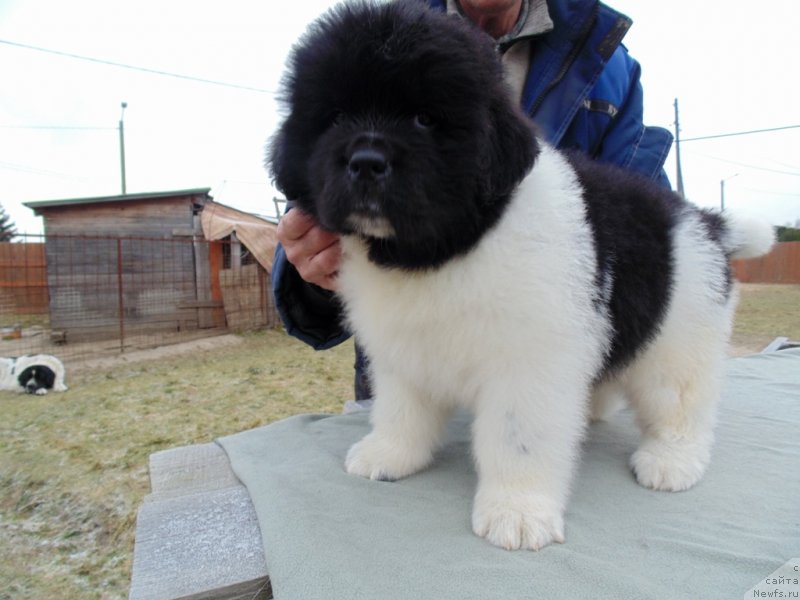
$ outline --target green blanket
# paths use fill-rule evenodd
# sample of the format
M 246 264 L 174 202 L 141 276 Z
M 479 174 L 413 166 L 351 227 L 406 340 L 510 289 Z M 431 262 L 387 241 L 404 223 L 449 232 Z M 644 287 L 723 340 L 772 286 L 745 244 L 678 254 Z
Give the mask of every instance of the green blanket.
M 470 457 L 469 420 L 463 415 L 452 420 L 447 441 L 431 468 L 398 482 L 377 482 L 346 475 L 342 467 L 347 449 L 369 431 L 368 414 L 299 416 L 219 440 L 236 473 L 249 490 L 258 516 L 275 597 L 280 600 L 343 599 L 591 598 L 638 599 L 759 597 L 748 591 L 800 553 L 800 350 L 787 351 L 728 360 L 728 370 L 712 462 L 704 479 L 692 490 L 681 493 L 652 492 L 637 485 L 626 464 L 639 436 L 628 411 L 621 412 L 608 423 L 591 425 L 566 516 L 566 544 L 549 546 L 539 552 L 500 550 L 472 534 L 470 523 L 471 501 L 477 480 Z

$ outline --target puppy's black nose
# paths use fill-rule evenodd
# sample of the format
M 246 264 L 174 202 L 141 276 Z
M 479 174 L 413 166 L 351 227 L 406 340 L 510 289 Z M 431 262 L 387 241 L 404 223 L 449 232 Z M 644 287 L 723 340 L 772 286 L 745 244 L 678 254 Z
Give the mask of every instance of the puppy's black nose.
M 390 166 L 387 157 L 383 152 L 374 148 L 362 148 L 353 153 L 348 164 L 348 171 L 352 180 L 369 182 L 381 180 L 389 174 Z

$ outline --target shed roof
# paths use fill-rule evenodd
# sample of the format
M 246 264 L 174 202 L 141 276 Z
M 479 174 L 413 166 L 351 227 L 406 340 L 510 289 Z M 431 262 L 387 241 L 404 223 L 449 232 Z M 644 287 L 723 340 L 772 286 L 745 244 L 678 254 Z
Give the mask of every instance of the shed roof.
M 219 240 L 235 232 L 240 241 L 248 248 L 259 263 L 271 274 L 273 258 L 277 244 L 277 225 L 270 221 L 249 213 L 244 212 L 225 205 L 210 201 L 205 206 L 201 214 L 201 223 L 205 237 L 209 240 Z
M 41 209 L 88 204 L 126 202 L 151 199 L 155 200 L 173 197 L 188 196 L 197 195 L 206 196 L 210 199 L 209 193 L 211 188 L 205 187 L 171 191 L 127 194 L 122 195 L 51 200 L 33 201 L 22 203 L 27 207 L 37 212 Z

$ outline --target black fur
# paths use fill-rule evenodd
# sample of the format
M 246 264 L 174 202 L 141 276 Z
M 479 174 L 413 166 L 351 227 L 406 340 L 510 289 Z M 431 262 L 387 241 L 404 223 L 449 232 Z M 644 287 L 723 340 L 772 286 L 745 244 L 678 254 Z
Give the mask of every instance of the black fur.
M 468 250 L 497 222 L 515 186 L 533 165 L 538 149 L 529 121 L 517 110 L 510 110 L 500 62 L 496 59 L 493 40 L 463 19 L 430 11 L 422 2 L 412 0 L 373 5 L 356 3 L 338 6 L 315 24 L 294 50 L 285 82 L 284 99 L 291 111 L 272 144 L 269 164 L 278 187 L 326 228 L 337 233 L 354 233 L 347 219 L 354 214 L 368 217 L 377 214 L 389 220 L 397 234 L 390 239 L 368 238 L 371 260 L 380 265 L 413 269 L 434 267 Z M 324 195 L 324 204 L 315 200 Z
M 43 365 L 33 365 L 26 368 L 18 375 L 17 380 L 21 388 L 30 394 L 35 394 L 38 390 L 43 389 L 52 390 L 56 379 L 56 373 L 48 367 Z
M 578 153 L 569 153 L 568 157 L 583 187 L 588 221 L 593 231 L 598 273 L 598 288 L 604 295 L 600 301 L 610 314 L 614 335 L 606 364 L 608 369 L 621 366 L 633 357 L 635 351 L 656 335 L 670 300 L 673 276 L 672 231 L 686 205 L 680 196 L 640 176 L 612 166 L 598 163 Z
M 708 237 L 721 247 L 726 254 L 727 258 L 731 258 L 732 249 L 725 248 L 724 237 L 726 234 L 726 227 L 724 219 L 720 213 L 705 209 L 699 211 L 702 222 L 705 227 Z M 732 269 L 729 262 L 726 261 L 726 269 L 724 275 L 723 287 L 717 291 L 719 300 L 722 303 L 727 300 L 732 292 L 734 279 Z

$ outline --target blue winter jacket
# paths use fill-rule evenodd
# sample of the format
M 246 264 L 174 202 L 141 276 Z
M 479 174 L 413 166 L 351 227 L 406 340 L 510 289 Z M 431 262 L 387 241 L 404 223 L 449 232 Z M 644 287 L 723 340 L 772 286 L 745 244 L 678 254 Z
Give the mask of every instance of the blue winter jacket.
M 548 9 L 554 25 L 553 30 L 531 39 L 532 60 L 522 96 L 522 107 L 538 127 L 542 135 L 554 146 L 565 149 L 580 149 L 598 160 L 615 164 L 642 174 L 669 187 L 663 166 L 673 138 L 667 129 L 643 126 L 643 96 L 640 81 L 640 67 L 620 43 L 633 22 L 629 18 L 594 0 L 548 0 Z M 330 348 L 346 340 L 350 334 L 340 325 L 341 310 L 330 293 L 303 281 L 288 261 L 282 248 L 278 245 L 273 266 L 272 281 L 277 307 L 288 333 L 318 349 Z M 446 9 L 446 0 L 429 0 L 432 7 Z M 357 360 L 357 371 L 363 361 Z

